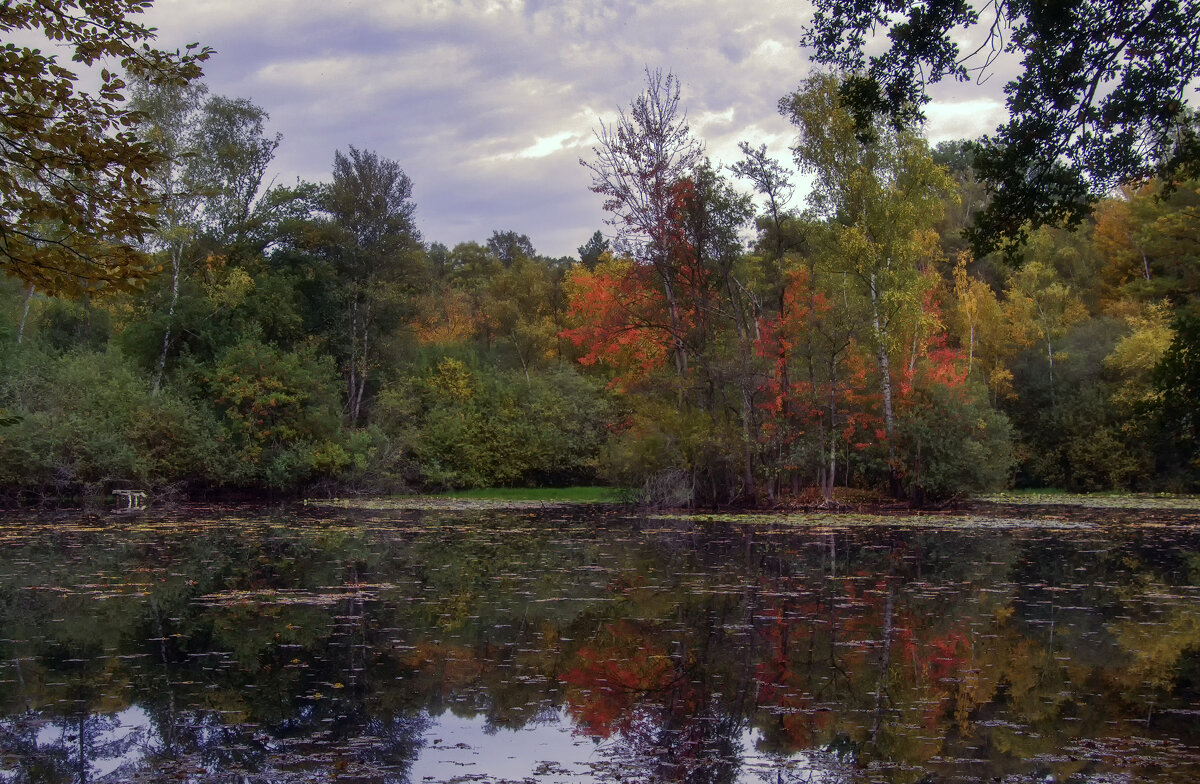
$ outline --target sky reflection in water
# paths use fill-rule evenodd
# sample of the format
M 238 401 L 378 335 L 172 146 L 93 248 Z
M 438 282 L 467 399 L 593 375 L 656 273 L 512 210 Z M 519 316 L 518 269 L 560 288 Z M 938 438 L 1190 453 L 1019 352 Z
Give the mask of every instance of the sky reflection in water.
M 819 518 L 803 529 L 778 518 L 651 518 L 608 509 L 264 512 L 198 507 L 137 517 L 8 518 L 0 529 L 0 782 L 158 781 L 571 782 L 606 781 L 780 782 L 819 781 L 1190 781 L 1200 778 L 1200 522 L 1190 510 L 999 510 L 985 518 Z

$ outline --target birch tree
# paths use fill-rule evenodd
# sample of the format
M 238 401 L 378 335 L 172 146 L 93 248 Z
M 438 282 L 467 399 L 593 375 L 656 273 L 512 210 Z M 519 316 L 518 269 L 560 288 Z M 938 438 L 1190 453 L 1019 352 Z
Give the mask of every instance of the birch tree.
M 199 216 L 201 196 L 188 176 L 187 161 L 195 141 L 195 126 L 207 89 L 202 83 L 194 82 L 184 85 L 143 82 L 134 87 L 132 103 L 139 116 L 139 130 L 162 158 L 153 170 L 151 180 L 162 204 L 158 231 L 148 239 L 148 248 L 165 253 L 170 283 L 162 341 L 153 376 L 152 389 L 156 394 L 160 388 L 173 337 L 185 262 L 185 254 L 191 246 Z
M 953 192 L 947 171 L 933 162 L 924 140 L 908 131 L 882 126 L 866 139 L 858 131 L 855 119 L 839 99 L 839 77 L 820 73 L 803 83 L 798 91 L 780 101 L 780 112 L 794 123 L 799 133 L 791 150 L 800 169 L 814 178 L 809 200 L 815 211 L 831 225 L 840 268 L 857 281 L 857 289 L 867 300 L 869 333 L 865 336 L 876 366 L 893 492 L 898 492 L 893 357 L 902 351 L 901 333 L 922 330 L 923 300 L 929 284 L 921 269 L 940 251 L 935 228 L 944 202 Z

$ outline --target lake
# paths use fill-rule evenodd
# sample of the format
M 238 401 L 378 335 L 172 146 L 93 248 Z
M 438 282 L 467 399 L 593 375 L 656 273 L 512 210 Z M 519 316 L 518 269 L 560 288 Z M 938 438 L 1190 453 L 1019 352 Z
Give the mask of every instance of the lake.
M 190 506 L 131 515 L 11 514 L 0 520 L 0 782 L 703 782 L 1200 781 L 1200 510 L 1136 501 L 1114 508 L 984 505 L 969 515 L 656 515 L 622 507 L 383 502 L 273 509 Z

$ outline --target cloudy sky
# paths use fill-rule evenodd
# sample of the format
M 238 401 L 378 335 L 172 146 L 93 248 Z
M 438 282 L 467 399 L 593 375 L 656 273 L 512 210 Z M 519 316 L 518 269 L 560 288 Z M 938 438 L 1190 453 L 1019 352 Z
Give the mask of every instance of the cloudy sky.
M 354 144 L 398 161 L 413 180 L 419 225 L 427 242 L 485 241 L 495 228 L 527 233 L 540 254 L 571 255 L 597 229 L 606 229 L 600 197 L 589 192 L 590 174 L 577 161 L 591 157 L 594 129 L 641 92 L 646 67 L 672 70 L 679 78 L 692 132 L 704 141 L 714 162 L 734 163 L 739 139 L 766 145 L 785 160 L 793 131 L 776 112 L 777 100 L 803 80 L 810 66 L 798 43 L 808 13 L 803 2 L 772 0 L 661 0 L 654 2 L 567 0 L 157 0 L 145 20 L 158 29 L 158 46 L 173 49 L 196 40 L 218 51 L 204 68 L 211 93 L 250 99 L 270 113 L 272 129 L 284 134 L 272 174 L 279 183 L 328 179 L 334 151 Z M 998 83 L 982 91 L 942 90 L 928 112 L 930 140 L 971 137 L 994 128 L 1003 116 Z

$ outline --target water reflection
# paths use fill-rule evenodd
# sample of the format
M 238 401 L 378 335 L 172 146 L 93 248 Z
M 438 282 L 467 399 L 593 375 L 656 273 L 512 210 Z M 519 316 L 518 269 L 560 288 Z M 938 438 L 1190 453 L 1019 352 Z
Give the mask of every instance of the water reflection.
M 120 518 L 8 519 L 0 536 L 0 782 L 160 781 L 651 781 L 676 782 L 1041 781 L 1196 780 L 1200 775 L 1200 540 L 1192 519 L 1147 528 L 1137 515 L 1091 527 L 939 530 L 884 526 L 806 529 L 694 520 L 648 519 L 621 513 L 260 513 L 196 508 L 181 514 Z

